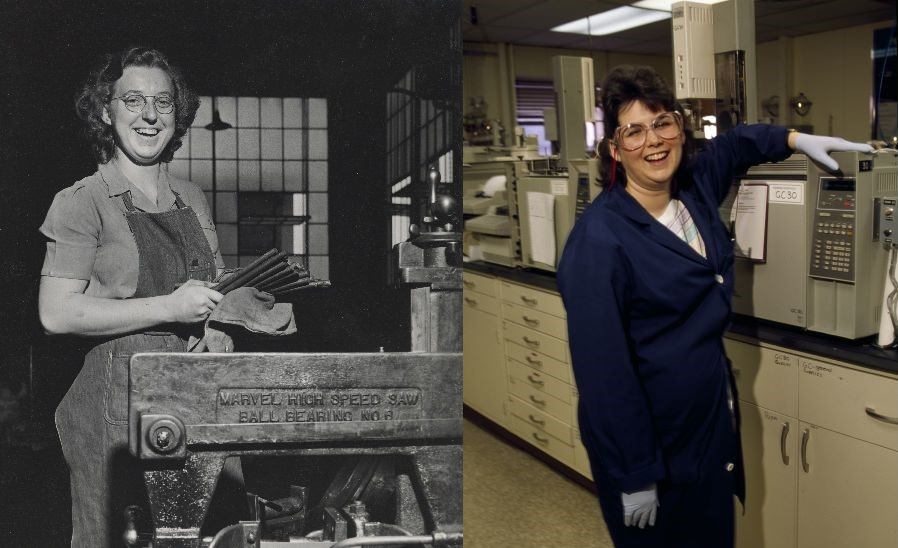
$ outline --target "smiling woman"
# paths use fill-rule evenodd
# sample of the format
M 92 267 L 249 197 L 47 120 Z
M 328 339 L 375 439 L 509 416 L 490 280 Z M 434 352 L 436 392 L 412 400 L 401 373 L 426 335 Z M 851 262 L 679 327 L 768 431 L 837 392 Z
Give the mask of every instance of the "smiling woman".
M 127 388 L 129 358 L 136 352 L 185 351 L 187 339 L 223 298 L 210 284 L 223 267 L 216 233 L 203 192 L 193 183 L 172 177 L 162 165 L 171 160 L 194 118 L 200 102 L 179 73 L 160 52 L 145 48 L 132 48 L 107 58 L 92 74 L 75 104 L 99 167 L 96 173 L 57 193 L 40 231 L 47 241 L 39 295 L 39 317 L 47 334 L 79 336 L 79 347 L 90 348 L 70 365 L 81 370 L 56 412 L 56 422 L 65 457 L 71 471 L 73 529 L 72 546 L 120 546 L 124 527 L 123 512 L 128 505 L 146 503 L 140 463 L 128 453 Z M 231 462 L 223 480 L 241 482 L 238 463 Z
M 581 215 L 568 238 L 558 270 L 558 284 L 566 308 L 572 365 L 579 394 L 579 421 L 581 437 L 588 454 L 604 518 L 616 547 L 661 548 L 688 546 L 699 548 L 732 548 L 734 535 L 733 494 L 743 500 L 745 494 L 735 384 L 721 340 L 730 318 L 730 297 L 733 285 L 733 243 L 717 212 L 735 175 L 759 163 L 784 160 L 795 149 L 828 166 L 830 150 L 873 151 L 869 145 L 788 132 L 786 128 L 767 125 L 740 125 L 707 142 L 700 153 L 693 153 L 690 132 L 682 125 L 682 110 L 669 87 L 654 70 L 643 67 L 619 67 L 610 71 L 602 87 L 605 139 L 600 148 L 605 189 Z

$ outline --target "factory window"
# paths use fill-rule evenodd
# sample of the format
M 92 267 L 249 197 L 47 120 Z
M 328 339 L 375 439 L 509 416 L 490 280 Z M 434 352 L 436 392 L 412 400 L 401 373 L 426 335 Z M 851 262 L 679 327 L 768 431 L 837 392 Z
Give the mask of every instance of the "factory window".
M 324 279 L 329 278 L 328 243 L 328 145 L 327 100 L 321 98 L 227 97 L 202 97 L 200 109 L 183 145 L 169 166 L 172 175 L 192 181 L 205 191 L 214 216 L 223 257 L 228 267 L 244 266 L 272 247 L 286 251 L 293 261 L 307 265 L 314 277 Z
M 436 165 L 444 182 L 453 181 L 453 129 L 458 120 L 444 101 L 420 96 L 416 91 L 416 70 L 412 69 L 398 81 L 387 95 L 387 118 L 386 131 L 387 153 L 387 174 L 390 191 L 391 246 L 406 240 L 409 236 L 408 227 L 413 223 L 420 223 L 425 212 L 429 195 L 425 186 L 427 166 Z

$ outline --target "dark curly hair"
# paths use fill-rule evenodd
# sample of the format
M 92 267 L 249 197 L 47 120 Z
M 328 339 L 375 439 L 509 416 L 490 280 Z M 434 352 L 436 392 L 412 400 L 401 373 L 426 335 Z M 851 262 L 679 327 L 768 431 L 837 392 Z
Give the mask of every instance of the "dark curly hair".
M 105 55 L 103 60 L 91 73 L 75 101 L 76 113 L 83 123 L 84 134 L 91 145 L 92 151 L 98 163 L 104 164 L 112 159 L 115 151 L 115 145 L 113 128 L 102 120 L 103 110 L 112 98 L 115 83 L 122 77 L 125 68 L 133 66 L 138 67 L 158 68 L 166 72 L 171 79 L 174 90 L 176 124 L 173 137 L 164 150 L 160 158 L 161 162 L 169 162 L 182 144 L 182 140 L 194 119 L 200 103 L 198 96 L 189 88 L 181 71 L 174 67 L 162 53 L 146 47 L 130 47 L 119 53 Z
M 600 167 L 601 178 L 607 185 L 619 183 L 626 186 L 626 173 L 620 162 L 614 162 L 610 150 L 610 142 L 619 126 L 620 110 L 637 101 L 643 102 L 650 110 L 678 112 L 685 118 L 684 110 L 663 78 L 652 67 L 638 66 L 620 66 L 611 70 L 606 77 L 601 89 L 601 105 L 604 117 L 603 124 L 605 137 L 599 145 Z M 675 195 L 678 188 L 685 188 L 691 180 L 691 172 L 690 168 L 695 149 L 695 142 L 692 132 L 688 127 L 684 127 L 685 139 L 683 150 L 683 158 L 674 176 L 670 192 Z M 612 180 L 612 169 L 616 170 Z

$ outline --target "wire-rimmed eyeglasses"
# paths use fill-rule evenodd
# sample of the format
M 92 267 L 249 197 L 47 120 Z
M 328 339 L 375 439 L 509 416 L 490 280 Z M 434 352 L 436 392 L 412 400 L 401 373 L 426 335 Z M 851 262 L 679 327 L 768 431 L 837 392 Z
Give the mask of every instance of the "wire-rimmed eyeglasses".
M 159 114 L 167 114 L 172 112 L 175 106 L 174 101 L 169 95 L 145 96 L 141 94 L 134 93 L 112 98 L 112 100 L 118 99 L 122 101 L 130 112 L 142 112 L 147 103 L 147 98 L 152 98 L 154 107 Z
M 615 144 L 624 150 L 629 151 L 637 150 L 644 146 L 650 128 L 660 138 L 668 140 L 678 137 L 682 131 L 682 118 L 678 112 L 664 112 L 652 119 L 650 127 L 640 123 L 632 123 L 621 126 L 615 131 Z

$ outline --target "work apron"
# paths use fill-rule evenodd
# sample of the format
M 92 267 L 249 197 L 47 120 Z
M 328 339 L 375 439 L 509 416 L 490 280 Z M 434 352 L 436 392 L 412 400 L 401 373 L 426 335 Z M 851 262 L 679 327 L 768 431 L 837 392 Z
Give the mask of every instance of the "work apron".
M 158 331 L 127 335 L 100 343 L 88 351 L 81 371 L 56 411 L 55 419 L 64 455 L 71 471 L 73 548 L 123 547 L 124 513 L 126 507 L 133 504 L 149 509 L 141 462 L 130 454 L 128 444 L 128 372 L 130 356 L 138 352 L 185 352 L 188 333 L 179 331 L 186 327 L 171 325 L 178 332 Z M 195 213 L 175 194 L 177 209 L 159 213 L 147 213 L 134 208 L 129 191 L 121 196 L 127 210 L 126 218 L 138 249 L 138 281 L 134 298 L 152 297 L 170 294 L 176 285 L 190 279 L 211 281 L 216 273 L 214 256 Z

